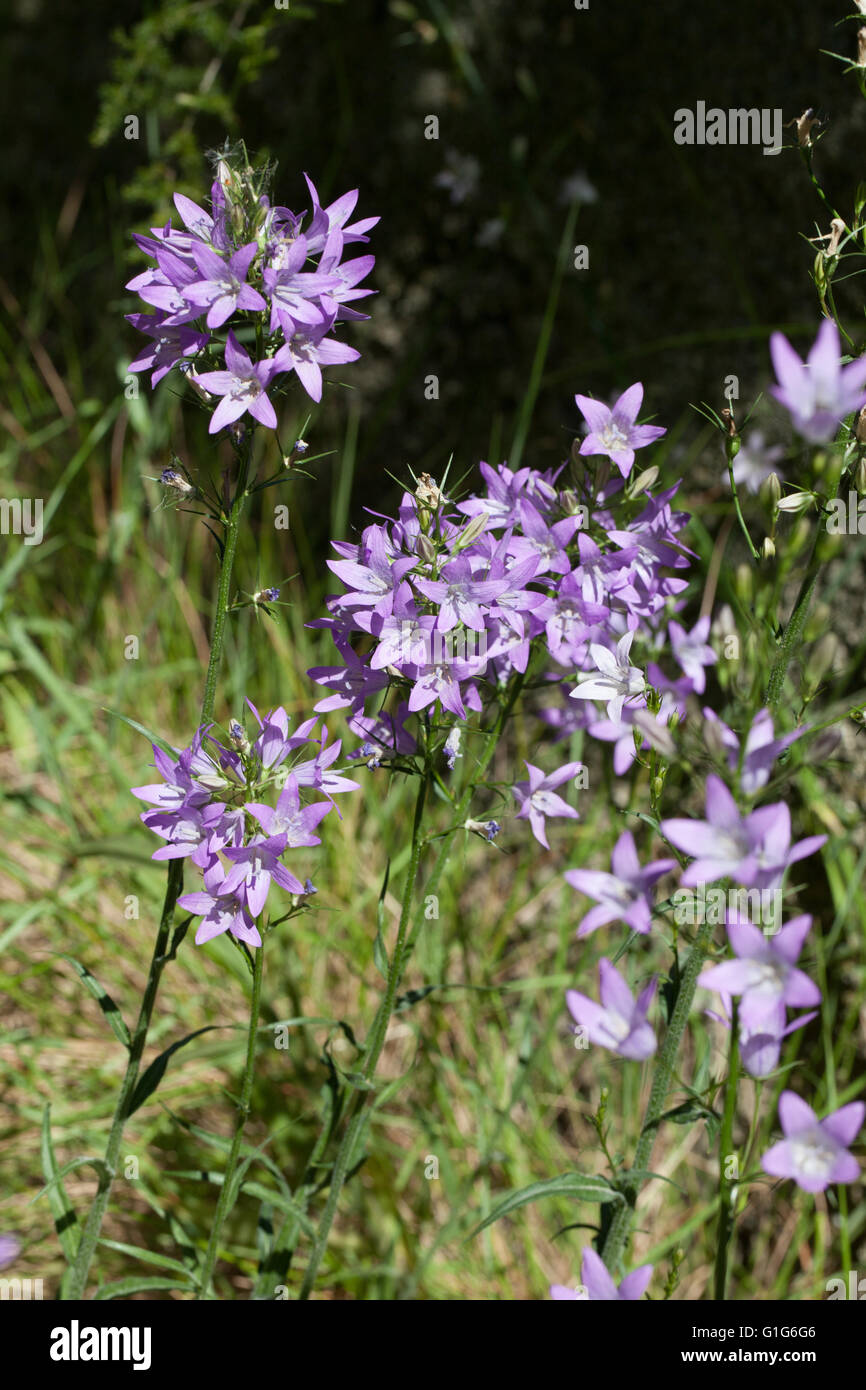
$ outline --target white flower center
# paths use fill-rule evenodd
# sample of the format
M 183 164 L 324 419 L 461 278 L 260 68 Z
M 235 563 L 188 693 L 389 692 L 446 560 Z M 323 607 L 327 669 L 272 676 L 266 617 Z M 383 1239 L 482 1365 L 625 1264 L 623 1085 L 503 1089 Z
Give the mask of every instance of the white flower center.
M 828 1175 L 835 1163 L 836 1151 L 821 1131 L 816 1128 L 794 1138 L 790 1142 L 791 1153 L 795 1164 L 803 1175 L 814 1176 Z

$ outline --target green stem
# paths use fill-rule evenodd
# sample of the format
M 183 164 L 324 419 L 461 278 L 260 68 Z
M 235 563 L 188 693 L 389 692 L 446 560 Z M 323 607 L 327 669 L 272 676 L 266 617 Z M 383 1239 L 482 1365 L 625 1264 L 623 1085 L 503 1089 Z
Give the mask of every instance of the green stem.
M 700 925 L 695 942 L 688 955 L 664 1043 L 656 1062 L 650 1094 L 632 1167 L 633 1171 L 648 1171 L 657 1127 L 662 1115 L 674 1072 L 676 1060 L 692 1006 L 698 978 L 712 933 L 712 924 L 705 921 Z M 601 1253 L 605 1263 L 612 1273 L 616 1270 L 629 1237 L 641 1184 L 637 1182 L 624 1188 L 625 1203 L 619 1204 L 611 1222 Z
M 742 531 L 753 559 L 757 562 L 761 561 L 760 557 L 753 543 L 742 511 L 734 475 L 733 460 L 730 449 L 726 449 L 730 484 L 737 517 Z
M 103 1223 L 116 1172 L 129 1105 L 134 1093 L 167 951 L 176 903 L 183 887 L 183 859 L 175 859 L 169 863 L 165 897 L 144 993 L 130 1047 L 127 1065 L 113 1116 L 105 1153 L 105 1168 L 101 1173 L 96 1193 L 84 1226 L 74 1262 L 63 1281 L 62 1291 L 64 1299 L 79 1300 L 84 1298 L 90 1268 Z M 245 499 L 248 453 L 241 460 L 237 487 L 226 527 L 220 565 L 219 585 L 200 722 L 205 725 L 212 720 L 217 680 L 223 652 L 226 619 L 241 516 Z
M 387 1032 L 407 955 L 407 936 L 414 892 L 424 842 L 422 832 L 423 813 L 430 774 L 426 768 L 420 780 L 414 815 L 410 859 L 405 882 L 397 938 L 389 966 L 385 995 L 377 1012 L 366 1047 L 366 1057 L 362 1075 L 365 1082 L 372 1083 Z M 299 1296 L 302 1301 L 309 1298 L 325 1250 L 346 1176 L 365 1122 L 369 1092 L 359 1091 L 332 1169 L 328 1198 L 313 1245 Z
M 735 1221 L 735 1206 L 738 1180 L 726 1177 L 725 1165 L 733 1155 L 733 1130 L 736 1113 L 737 1090 L 739 1075 L 738 1020 L 737 1006 L 734 1000 L 731 1017 L 728 1072 L 725 1084 L 725 1101 L 720 1137 L 719 1160 L 719 1206 L 718 1233 L 715 1262 L 714 1296 L 717 1301 L 725 1301 L 726 1295 L 728 1252 Z
M 255 952 L 246 1058 L 237 1117 L 231 1146 L 206 1254 L 199 1281 L 199 1297 L 209 1297 L 213 1271 L 218 1252 L 221 1229 L 235 1199 L 234 1181 L 240 1155 L 244 1129 L 250 1110 L 254 1073 L 257 1031 L 260 1008 L 264 954 L 264 943 Z

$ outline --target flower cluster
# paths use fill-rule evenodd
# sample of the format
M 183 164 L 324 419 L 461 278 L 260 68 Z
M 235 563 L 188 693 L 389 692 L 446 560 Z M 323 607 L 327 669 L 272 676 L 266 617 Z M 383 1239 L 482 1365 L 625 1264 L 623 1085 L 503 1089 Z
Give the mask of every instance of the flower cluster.
M 198 731 L 189 747 L 172 756 L 154 745 L 155 763 L 163 781 L 131 789 L 134 795 L 152 806 L 140 816 L 144 824 L 167 843 L 153 854 L 155 861 L 186 857 L 203 873 L 203 889 L 182 895 L 177 903 L 201 920 L 195 937 L 198 945 L 225 932 L 246 945 L 258 947 L 262 941 L 258 923 L 264 911 L 272 883 L 291 894 L 295 901 L 316 892 L 310 879 L 303 883 L 281 862 L 288 851 L 321 844 L 315 828 L 334 806 L 333 796 L 359 787 L 333 765 L 340 755 L 341 741 L 328 745 L 326 728 L 315 738 L 316 718 L 308 719 L 291 735 L 286 711 L 280 706 L 262 718 L 254 706 L 248 703 L 259 729 L 252 743 L 239 721 L 231 721 L 228 743 L 221 743 L 206 727 Z M 289 763 L 290 755 L 303 748 L 316 748 L 315 755 Z M 316 791 L 326 798 L 301 805 L 301 791 Z
M 179 363 L 204 399 L 220 398 L 209 425 L 211 434 L 236 421 L 246 412 L 265 427 L 276 428 L 277 417 L 268 393 L 278 377 L 294 372 L 313 401 L 322 399 L 322 367 L 354 361 L 360 353 L 332 335 L 338 320 L 365 318 L 350 304 L 374 291 L 358 287 L 375 265 L 372 254 L 343 259 L 347 246 L 364 241 L 378 217 L 349 222 L 358 197 L 355 189 L 322 208 L 315 185 L 306 178 L 310 199 L 309 215 L 272 204 L 263 189 L 267 175 L 257 175 L 246 163 L 221 157 L 212 187 L 210 213 L 181 193 L 173 197 L 183 227 L 152 227 L 150 236 L 135 234 L 136 243 L 156 264 L 127 283 L 153 311 L 126 315 L 130 322 L 151 340 L 130 365 L 130 372 L 150 371 L 153 387 Z M 241 344 L 239 333 L 255 345 L 254 356 Z
M 558 738 L 580 727 L 601 740 L 615 741 L 617 769 L 624 772 L 642 747 L 667 745 L 669 720 L 684 712 L 685 695 L 705 687 L 704 668 L 716 658 L 706 644 L 708 620 L 689 634 L 666 616 L 687 584 L 679 572 L 691 563 L 679 536 L 688 516 L 673 509 L 676 486 L 653 495 L 656 469 L 629 480 L 635 451 L 665 433 L 661 427 L 635 425 L 643 388 L 637 382 L 610 411 L 582 396 L 576 399 L 593 428 L 573 457 L 573 474 L 480 464 L 485 491 L 455 502 L 426 474 L 401 500 L 396 519 L 375 519 L 356 542 L 333 542 L 338 557 L 328 563 L 347 591 L 326 601 L 329 615 L 316 623 L 331 629 L 341 664 L 314 668 L 308 674 L 331 692 L 316 705 L 317 712 L 346 709 L 353 729 L 373 751 L 373 765 L 411 753 L 415 743 L 404 727 L 408 715 L 440 711 L 449 725 L 484 711 L 485 701 L 526 676 L 533 652 L 540 652 L 547 667 L 539 679 L 559 697 L 541 713 Z M 554 790 L 581 768 L 570 763 L 549 774 L 528 763 L 529 780 L 514 785 L 519 817 L 528 819 L 536 839 L 547 848 L 544 818 L 577 814 Z M 680 675 L 672 680 L 650 665 L 668 639 Z M 631 663 L 632 641 L 639 635 L 649 673 Z M 581 460 L 584 453 L 607 455 L 601 466 L 589 471 Z M 380 713 L 390 690 L 398 692 L 397 714 Z M 380 711 L 372 717 L 366 703 L 375 698 Z

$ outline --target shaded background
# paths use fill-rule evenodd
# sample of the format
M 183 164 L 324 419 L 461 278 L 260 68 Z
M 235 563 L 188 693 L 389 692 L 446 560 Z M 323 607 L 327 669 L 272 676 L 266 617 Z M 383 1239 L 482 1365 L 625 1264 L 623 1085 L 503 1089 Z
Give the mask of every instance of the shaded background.
M 844 6 L 830 0 L 802 7 L 735 0 L 723 10 L 686 3 L 597 3 L 577 12 L 568 0 L 531 4 L 387 0 L 294 4 L 286 11 L 264 3 L 137 4 L 100 0 L 87 6 L 18 0 L 10 6 L 2 49 L 3 128 L 9 133 L 0 167 L 0 230 L 4 246 L 2 324 L 13 340 L 21 328 L 11 298 L 30 306 L 29 325 L 69 390 L 100 400 L 117 391 L 119 366 L 138 340 L 122 319 L 124 279 L 143 263 L 127 234 L 169 214 L 173 188 L 202 198 L 210 180 L 200 151 L 241 135 L 254 153 L 278 159 L 277 197 L 302 207 L 306 169 L 326 196 L 360 186 L 360 215 L 381 214 L 371 248 L 378 257 L 371 322 L 354 331 L 364 359 L 351 376 L 353 406 L 361 411 L 352 505 L 373 486 L 381 497 L 383 468 L 440 471 L 452 451 L 461 470 L 485 456 L 506 457 L 543 317 L 567 210 L 569 181 L 581 174 L 598 196 L 581 207 L 575 241 L 589 247 L 590 269 L 566 271 L 535 411 L 530 460 L 544 467 L 561 458 L 577 425 L 574 390 L 606 395 L 642 376 L 651 408 L 671 422 L 689 400 L 720 401 L 723 378 L 736 372 L 744 394 L 764 384 L 767 331 L 783 323 L 806 339 L 817 319 L 806 237 L 828 221 L 794 148 L 772 158 L 753 147 L 677 147 L 672 140 L 674 110 L 684 105 L 781 107 L 786 122 L 813 105 L 828 119 L 816 161 L 832 200 L 850 209 L 865 118 L 842 66 L 818 51 L 854 45 L 854 28 L 835 28 Z M 347 393 L 334 392 L 317 443 L 332 435 Z M 327 516 L 309 520 L 313 554 L 323 554 Z M 440 400 L 425 401 L 424 381 L 431 372 L 439 377 Z M 140 140 L 123 139 L 125 115 L 140 117 Z M 424 139 L 424 119 L 438 116 L 439 140 Z

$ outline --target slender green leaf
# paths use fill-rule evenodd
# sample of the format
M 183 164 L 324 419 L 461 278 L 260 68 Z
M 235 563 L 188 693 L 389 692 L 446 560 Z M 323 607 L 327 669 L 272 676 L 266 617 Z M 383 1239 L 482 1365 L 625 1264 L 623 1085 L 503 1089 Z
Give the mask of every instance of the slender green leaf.
M 50 1116 L 50 1103 L 46 1103 L 43 1113 L 41 1137 L 41 1158 L 43 1175 L 48 1185 L 47 1192 L 57 1234 L 67 1262 L 72 1265 L 76 1256 L 80 1232 L 77 1217 L 66 1192 L 62 1179 L 58 1177 L 58 1168 L 51 1137 Z
M 604 1178 L 596 1176 L 585 1176 L 578 1173 L 568 1173 L 549 1179 L 537 1182 L 512 1193 L 497 1205 L 493 1210 L 471 1233 L 470 1239 L 502 1217 L 530 1203 L 545 1197 L 566 1197 L 573 1201 L 581 1201 L 597 1203 L 620 1202 L 625 1199 Z
M 90 994 L 95 998 L 109 1025 L 117 1038 L 127 1049 L 131 1044 L 131 1036 L 118 1006 L 89 970 L 74 957 L 65 953 L 53 953 L 71 965 Z

